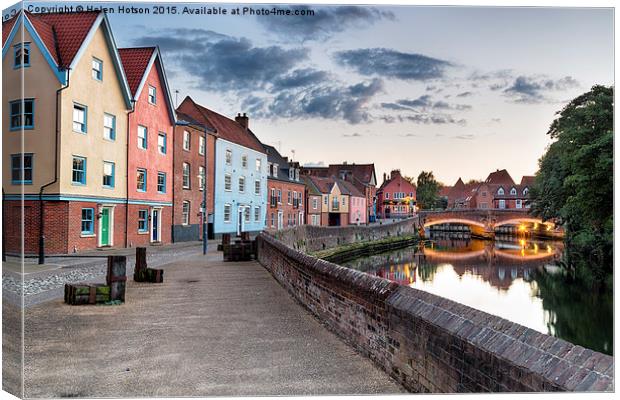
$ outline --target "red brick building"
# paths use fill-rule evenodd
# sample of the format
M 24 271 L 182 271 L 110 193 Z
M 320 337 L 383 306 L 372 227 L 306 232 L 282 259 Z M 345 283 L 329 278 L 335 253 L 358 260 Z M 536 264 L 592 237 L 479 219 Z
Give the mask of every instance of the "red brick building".
M 202 209 L 204 184 L 206 183 L 207 197 L 207 212 L 208 232 L 212 232 L 213 226 L 212 216 L 214 212 L 215 150 L 216 133 L 211 129 L 202 125 L 191 116 L 177 110 L 178 123 L 174 131 L 174 188 L 172 234 L 172 238 L 174 242 L 202 240 Z M 205 150 L 206 152 L 207 165 L 205 169 Z
M 134 110 L 129 114 L 128 160 L 127 189 L 128 196 L 127 215 L 127 232 L 126 245 L 132 247 L 152 244 L 171 243 L 173 184 L 173 160 L 175 113 L 160 53 L 157 47 L 143 47 L 141 48 L 121 48 L 119 52 L 134 102 Z
M 404 218 L 412 216 L 415 212 L 416 208 L 416 187 L 402 176 L 399 170 L 392 170 L 389 176 L 384 175 L 384 182 L 377 191 L 377 209 L 379 218 Z
M 529 192 L 534 182 L 535 176 L 523 176 L 520 183 L 516 184 L 506 169 L 491 172 L 483 182 L 473 182 L 466 184 L 459 178 L 448 194 L 448 208 L 495 209 L 526 209 L 530 208 L 529 199 Z
M 268 198 L 268 202 L 266 228 L 276 230 L 298 225 L 302 225 L 306 223 L 306 215 L 305 211 L 306 201 L 306 188 L 304 182 L 300 178 L 300 168 L 299 163 L 290 161 L 286 157 L 282 157 L 274 147 L 267 145 L 263 145 L 267 155 L 268 167 L 267 184 L 268 190 L 267 194 Z

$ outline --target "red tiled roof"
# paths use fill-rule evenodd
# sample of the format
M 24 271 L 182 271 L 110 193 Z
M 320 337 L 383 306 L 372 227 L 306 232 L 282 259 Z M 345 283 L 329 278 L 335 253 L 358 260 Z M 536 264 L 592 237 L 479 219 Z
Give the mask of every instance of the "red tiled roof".
M 452 189 L 452 187 L 448 186 L 444 186 L 440 188 L 439 192 L 439 196 L 443 197 L 447 197 Z
M 332 178 L 312 176 L 308 176 L 307 178 L 312 182 L 321 193 L 326 194 L 331 192 L 334 182 Z
M 66 13 L 32 14 L 28 12 L 24 12 L 44 44 L 58 65 L 62 68 L 68 67 L 72 62 L 90 30 L 100 13 L 97 10 L 92 12 Z M 4 45 L 13 26 L 17 16 L 3 23 L 3 45 Z
M 530 187 L 534 185 L 535 181 L 535 176 L 523 176 L 519 186 L 524 187 Z
M 336 180 L 339 186 L 344 194 L 348 194 L 352 196 L 359 197 L 365 197 L 365 196 L 355 185 L 350 182 L 339 179 Z
M 490 173 L 485 182 L 486 183 L 494 185 L 504 185 L 506 186 L 515 185 L 514 181 L 509 174 L 506 169 L 501 169 L 503 170 L 498 170 L 494 172 Z
M 131 94 L 135 97 L 138 87 L 144 76 L 150 60 L 157 47 L 144 47 L 142 48 L 119 48 L 118 50 L 127 80 L 130 88 Z
M 2 46 L 4 47 L 12 29 L 19 14 L 18 14 L 7 20 L 2 23 Z
M 366 185 L 370 184 L 373 174 L 374 170 L 374 164 L 330 164 L 328 168 L 328 176 L 336 176 L 340 177 L 340 171 L 350 171 L 353 176 L 354 177 L 361 182 Z
M 179 106 L 176 111 L 186 114 L 195 120 L 217 131 L 219 137 L 242 146 L 255 150 L 261 153 L 265 153 L 263 146 L 250 129 L 246 129 L 237 122 L 195 103 L 188 95 Z

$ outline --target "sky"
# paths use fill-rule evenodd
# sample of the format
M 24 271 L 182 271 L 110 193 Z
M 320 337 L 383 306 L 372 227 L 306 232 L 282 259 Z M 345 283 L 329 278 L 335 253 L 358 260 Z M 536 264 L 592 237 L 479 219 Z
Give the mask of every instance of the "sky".
M 516 181 L 537 171 L 538 160 L 550 142 L 546 133 L 556 114 L 568 101 L 598 84 L 614 84 L 613 12 L 611 8 L 555 8 L 478 7 L 277 5 L 281 9 L 314 10 L 313 16 L 229 15 L 239 4 L 210 4 L 228 10 L 228 15 L 181 14 L 185 5 L 194 10 L 202 4 L 157 3 L 157 7 L 177 6 L 177 14 L 154 15 L 151 3 L 96 3 L 114 10 L 108 14 L 118 47 L 160 45 L 171 89 L 177 93 L 179 103 L 187 94 L 200 104 L 232 118 L 240 111 L 250 116 L 250 127 L 262 142 L 275 146 L 283 154 L 305 164 L 374 163 L 380 185 L 383 173 L 399 168 L 404 175 L 416 177 L 422 171 L 432 171 L 438 180 L 450 186 L 458 179 L 483 179 L 493 170 L 506 168 Z M 118 5 L 150 8 L 151 14 L 119 14 Z M 40 3 L 25 2 L 25 6 L 60 5 L 64 2 Z M 274 7 L 251 4 L 254 10 Z

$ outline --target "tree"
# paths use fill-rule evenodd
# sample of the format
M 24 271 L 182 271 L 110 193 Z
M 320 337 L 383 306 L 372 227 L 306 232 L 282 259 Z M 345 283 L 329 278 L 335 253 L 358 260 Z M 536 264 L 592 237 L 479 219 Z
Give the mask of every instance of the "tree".
M 536 175 L 535 184 L 531 191 L 533 212 L 544 220 L 555 219 L 564 226 L 566 234 L 566 266 L 573 277 L 594 284 L 606 283 L 609 287 L 612 281 L 613 267 L 613 88 L 596 85 L 588 92 L 574 99 L 560 111 L 550 127 L 548 134 L 554 141 L 539 161 L 539 170 Z
M 423 171 L 418 175 L 417 182 L 417 204 L 420 209 L 431 209 L 437 207 L 439 202 L 439 183 L 435 179 L 432 171 L 427 172 Z

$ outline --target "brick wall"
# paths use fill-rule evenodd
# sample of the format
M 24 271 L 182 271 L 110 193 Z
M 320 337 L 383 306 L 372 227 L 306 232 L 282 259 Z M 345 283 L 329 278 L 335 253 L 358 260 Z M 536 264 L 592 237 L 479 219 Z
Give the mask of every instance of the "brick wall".
M 149 218 L 152 214 L 152 206 L 147 205 L 129 204 L 128 221 L 128 240 L 127 245 L 131 247 L 142 246 L 147 246 L 151 244 L 151 222 L 147 219 L 148 232 L 144 233 L 140 233 L 138 230 L 139 210 L 147 210 Z M 161 217 L 160 243 L 165 244 L 171 243 L 172 239 L 172 206 L 164 206 L 162 207 L 156 207 L 161 210 L 160 219 Z
M 446 393 L 500 391 L 613 391 L 613 357 L 591 351 L 500 318 L 431 294 L 311 257 L 286 245 L 268 234 L 263 233 L 258 236 L 258 259 L 291 294 L 332 330 L 412 392 L 441 392 Z M 285 240 L 295 242 L 294 236 Z
M 417 231 L 417 219 L 408 219 L 395 223 L 371 226 L 357 226 L 353 225 L 341 227 L 321 227 L 308 225 L 287 229 L 274 233 L 274 237 L 280 240 L 292 248 L 306 252 L 313 252 L 340 245 L 353 243 L 361 241 L 367 241 L 376 240 L 391 236 L 396 236 L 404 234 L 411 234 Z

